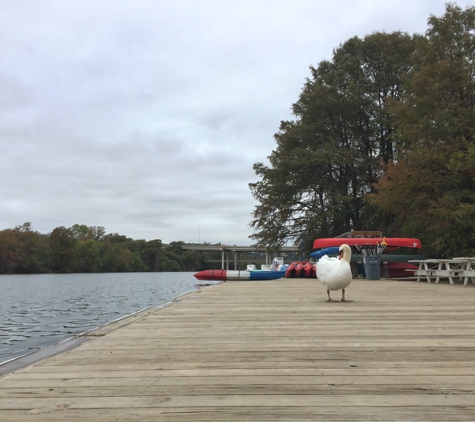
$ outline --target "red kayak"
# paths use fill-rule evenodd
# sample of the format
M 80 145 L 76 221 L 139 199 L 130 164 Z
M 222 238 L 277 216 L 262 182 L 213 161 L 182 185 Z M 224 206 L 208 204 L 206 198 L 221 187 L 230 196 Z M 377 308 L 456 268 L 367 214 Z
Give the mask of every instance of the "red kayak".
M 303 270 L 304 264 L 303 262 L 297 262 L 296 264 L 295 271 L 293 276 L 294 278 L 298 278 L 301 277 L 301 274 Z
M 346 244 L 350 246 L 376 246 L 384 241 L 386 242 L 388 249 L 393 249 L 401 247 L 421 249 L 421 243 L 419 239 L 411 238 L 341 238 L 323 238 L 314 240 L 313 249 L 318 249 L 330 247 L 337 247 Z
M 306 262 L 294 262 L 290 264 L 285 274 L 285 278 L 314 278 L 316 274 L 315 266 L 313 263 L 304 261 Z
M 285 278 L 292 278 L 294 277 L 295 269 L 297 264 L 296 262 L 292 262 L 287 269 L 285 274 Z
M 314 269 L 314 265 L 312 263 L 308 262 L 306 264 L 305 262 L 303 276 L 306 278 L 310 278 L 312 275 L 312 270 Z

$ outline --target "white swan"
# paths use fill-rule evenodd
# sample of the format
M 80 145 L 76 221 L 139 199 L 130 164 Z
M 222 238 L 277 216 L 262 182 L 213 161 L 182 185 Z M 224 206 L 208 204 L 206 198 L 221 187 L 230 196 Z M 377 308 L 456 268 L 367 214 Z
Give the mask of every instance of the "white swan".
M 350 284 L 352 280 L 352 273 L 350 265 L 351 253 L 350 247 L 346 244 L 342 244 L 339 249 L 340 253 L 338 258 L 331 258 L 326 255 L 320 258 L 317 264 L 317 278 L 322 281 L 327 288 L 328 299 L 327 302 L 336 302 L 330 298 L 330 291 L 342 290 L 342 295 L 341 302 L 353 302 L 345 299 L 345 290 Z

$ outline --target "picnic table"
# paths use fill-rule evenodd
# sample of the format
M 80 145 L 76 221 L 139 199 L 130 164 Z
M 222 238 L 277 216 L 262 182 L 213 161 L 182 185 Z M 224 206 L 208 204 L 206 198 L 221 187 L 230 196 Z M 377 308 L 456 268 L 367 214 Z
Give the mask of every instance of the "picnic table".
M 471 280 L 472 284 L 475 284 L 475 257 L 458 257 L 453 259 L 456 260 L 464 261 L 465 263 L 462 276 L 464 277 L 464 285 L 468 284 L 469 279 Z
M 414 271 L 414 274 L 417 275 L 417 282 L 420 282 L 421 277 L 425 277 L 430 284 L 433 272 L 437 270 L 439 263 L 438 259 L 428 259 L 424 260 L 410 260 L 407 262 L 411 263 L 418 264 L 418 270 L 406 270 L 409 271 Z
M 446 259 L 411 260 L 407 262 L 418 264 L 418 269 L 414 271 L 414 275 L 417 275 L 417 281 L 420 281 L 421 277 L 425 277 L 430 284 L 432 277 L 435 277 L 435 282 L 438 283 L 441 278 L 448 278 L 451 285 L 454 284 L 454 278 L 464 278 L 464 285 L 467 285 L 469 279 L 475 284 L 475 257 L 457 257 L 459 258 Z

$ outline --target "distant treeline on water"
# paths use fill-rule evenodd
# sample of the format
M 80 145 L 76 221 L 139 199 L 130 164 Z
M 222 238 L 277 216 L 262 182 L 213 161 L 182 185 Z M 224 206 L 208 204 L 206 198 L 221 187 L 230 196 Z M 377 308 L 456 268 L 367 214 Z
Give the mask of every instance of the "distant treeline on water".
M 118 233 L 106 234 L 104 227 L 98 226 L 89 226 L 76 224 L 69 228 L 61 226 L 56 228 L 49 234 L 43 234 L 33 230 L 31 224 L 28 222 L 14 228 L 0 231 L 0 274 L 72 273 L 125 272 L 191 271 L 201 270 L 204 257 L 196 251 L 183 250 L 184 242 L 172 242 L 168 245 L 163 245 L 161 240 L 134 240 Z

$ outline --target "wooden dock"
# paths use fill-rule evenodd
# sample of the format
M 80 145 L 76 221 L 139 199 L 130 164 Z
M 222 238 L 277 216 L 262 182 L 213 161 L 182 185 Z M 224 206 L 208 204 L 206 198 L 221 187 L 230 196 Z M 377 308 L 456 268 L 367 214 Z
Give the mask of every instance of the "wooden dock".
M 475 421 L 475 286 L 423 283 L 389 280 L 374 281 L 354 280 L 345 295 L 355 303 L 326 303 L 326 290 L 317 280 L 299 279 L 281 279 L 267 282 L 229 282 L 204 288 L 184 296 L 171 306 L 149 310 L 88 334 L 89 340 L 74 349 L 43 360 L 0 378 L 0 422 L 36 421 L 91 421 L 159 421 Z

